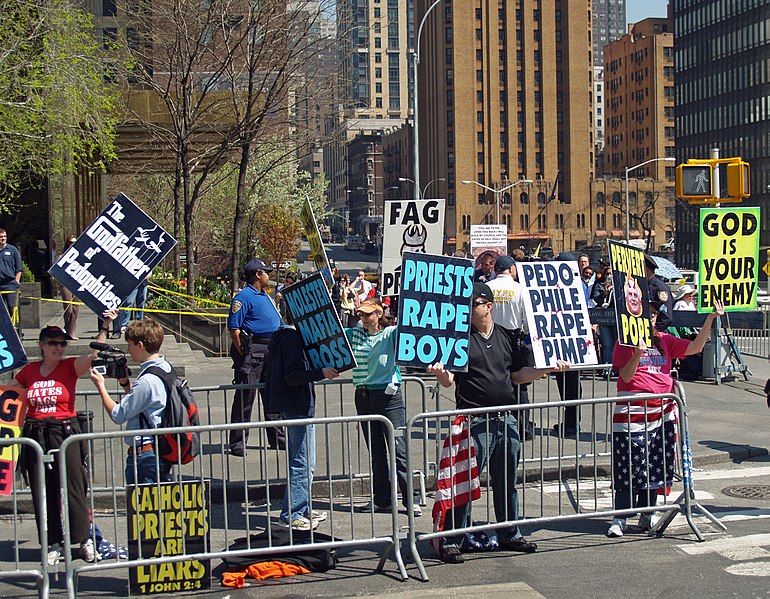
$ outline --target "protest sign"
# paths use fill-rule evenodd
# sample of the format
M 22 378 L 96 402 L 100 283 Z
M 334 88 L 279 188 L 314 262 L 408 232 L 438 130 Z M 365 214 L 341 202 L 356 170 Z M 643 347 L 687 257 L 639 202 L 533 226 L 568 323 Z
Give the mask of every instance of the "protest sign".
M 18 334 L 11 321 L 5 302 L 0 299 L 0 373 L 16 369 L 26 364 L 28 360 L 23 347 L 19 339 Z
M 135 559 L 198 553 L 210 550 L 210 501 L 208 481 L 185 481 L 180 483 L 171 483 L 132 485 L 126 486 L 129 545 L 129 559 Z M 210 589 L 211 583 L 210 560 L 186 560 L 178 562 L 142 565 L 129 568 L 130 594 L 151 594 Z
M 507 227 L 504 225 L 471 225 L 470 232 L 470 251 L 475 260 L 474 268 L 479 268 L 482 254 L 491 253 L 495 259 L 503 255 L 507 254 Z
M 316 269 L 320 272 L 329 290 L 334 287 L 334 279 L 320 233 L 309 198 L 306 195 L 306 200 L 302 207 L 300 214 L 301 225 L 307 238 L 311 251 Z
M 302 338 L 304 346 L 312 368 L 334 368 L 341 372 L 354 368 L 356 364 L 351 347 L 345 335 L 338 315 L 333 304 L 327 288 L 320 273 L 315 273 L 309 277 L 284 289 L 283 295 L 292 315 L 294 323 Z
M 20 438 L 22 430 L 27 406 L 24 395 L 24 391 L 15 387 L 0 386 L 0 438 L 5 439 Z M 15 465 L 18 455 L 19 445 L 12 445 L 0 448 L 0 495 L 5 496 L 10 495 L 13 488 Z
M 49 270 L 50 274 L 97 314 L 101 314 L 104 310 L 118 308 L 128 296 L 177 243 L 175 239 L 127 197 L 121 192 Z
M 617 331 L 618 329 L 618 340 L 621 345 L 637 347 L 640 339 L 644 339 L 647 347 L 652 347 L 652 329 L 650 319 L 649 297 L 644 260 L 644 251 L 621 243 L 608 241 L 613 280 Z
M 444 220 L 444 199 L 431 199 L 427 200 L 385 200 L 385 212 L 383 234 L 383 248 L 381 290 L 383 296 L 399 295 L 401 273 L 402 255 L 406 252 L 441 254 L 443 250 Z
M 536 368 L 555 367 L 558 359 L 573 365 L 589 365 L 598 363 L 587 305 L 577 262 L 526 262 L 518 264 L 519 280 L 524 288 L 524 302 Z
M 425 367 L 438 361 L 442 362 L 448 370 L 466 372 L 468 367 L 468 346 L 470 335 L 470 318 L 473 282 L 473 266 L 471 261 L 466 259 L 409 252 L 405 252 L 402 259 L 400 305 L 398 313 L 398 337 L 396 363 L 404 366 Z
M 715 299 L 719 299 L 724 303 L 725 311 L 755 310 L 757 302 L 758 262 L 760 234 L 759 228 L 760 218 L 760 208 L 702 208 L 700 212 L 700 267 L 698 313 L 712 312 Z

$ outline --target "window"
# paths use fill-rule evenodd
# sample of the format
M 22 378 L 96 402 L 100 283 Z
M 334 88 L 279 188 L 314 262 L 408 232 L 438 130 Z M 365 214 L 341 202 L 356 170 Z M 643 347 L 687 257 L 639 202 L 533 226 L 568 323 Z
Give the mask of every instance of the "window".
M 477 155 L 477 163 L 481 165 L 485 164 L 484 163 L 484 153 L 482 152 L 478 152 Z
M 117 5 L 116 0 L 102 0 L 102 16 L 116 16 L 117 12 L 116 4 Z
M 523 204 L 529 204 L 529 196 L 527 192 L 523 192 L 521 193 L 520 194 L 520 203 Z

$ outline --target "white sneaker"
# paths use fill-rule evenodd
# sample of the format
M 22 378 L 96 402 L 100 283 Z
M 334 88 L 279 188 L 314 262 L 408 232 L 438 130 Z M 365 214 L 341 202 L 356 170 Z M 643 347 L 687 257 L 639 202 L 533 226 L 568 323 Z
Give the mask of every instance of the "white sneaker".
M 80 555 L 83 560 L 90 563 L 94 563 L 101 560 L 101 555 L 95 550 L 95 546 L 92 537 L 81 543 L 80 550 Z
M 625 518 L 614 518 L 606 534 L 609 537 L 615 537 L 617 538 L 622 537 L 627 528 L 627 523 Z
M 639 526 L 643 531 L 648 532 L 652 530 L 657 524 L 660 520 L 660 517 L 655 515 L 652 513 L 644 513 L 640 515 L 639 522 Z
M 328 519 L 328 513 L 325 511 L 316 510 L 312 510 L 311 521 L 320 523 Z
M 62 548 L 60 544 L 55 544 L 50 546 L 47 558 L 47 562 L 49 566 L 55 566 L 64 559 L 62 552 Z
M 308 531 L 317 529 L 319 524 L 319 520 L 310 520 L 304 517 L 298 517 L 291 521 L 291 523 L 283 520 L 279 520 L 279 523 L 284 526 L 291 528 L 292 530 L 301 531 Z
M 423 515 L 423 511 L 420 505 L 416 504 L 413 504 L 412 508 L 412 512 L 414 516 L 415 517 L 419 517 Z

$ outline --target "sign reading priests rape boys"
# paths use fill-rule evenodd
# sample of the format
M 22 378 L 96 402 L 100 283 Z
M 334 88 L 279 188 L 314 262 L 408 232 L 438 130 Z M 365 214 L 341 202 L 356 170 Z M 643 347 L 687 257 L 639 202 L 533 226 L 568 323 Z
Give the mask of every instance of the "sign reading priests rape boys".
M 645 268 L 644 254 L 642 250 L 620 243 L 608 240 L 610 261 L 612 270 L 617 330 L 619 343 L 626 346 L 637 347 L 640 339 L 644 339 L 646 346 L 652 348 L 652 328 L 650 318 L 650 311 L 648 285 Z
M 558 359 L 566 361 L 571 365 L 590 365 L 598 362 L 588 310 L 577 261 L 559 262 L 526 262 L 519 264 L 519 279 L 525 289 L 523 296 L 536 368 L 554 367 Z
M 95 312 L 99 314 L 108 309 L 118 308 L 128 296 L 177 243 L 175 239 L 126 196 L 120 193 L 49 270 L 50 274 Z
M 403 366 L 426 367 L 438 361 L 443 362 L 447 370 L 465 372 L 468 367 L 468 346 L 470 335 L 470 320 L 473 280 L 473 262 L 466 259 L 407 252 L 402 256 L 400 306 L 398 313 L 398 337 L 396 363 Z
M 331 299 L 329 292 L 320 273 L 315 273 L 309 277 L 286 288 L 283 293 L 294 323 L 302 338 L 304 346 L 312 368 L 334 368 L 341 372 L 354 368 L 356 364 L 351 348 Z

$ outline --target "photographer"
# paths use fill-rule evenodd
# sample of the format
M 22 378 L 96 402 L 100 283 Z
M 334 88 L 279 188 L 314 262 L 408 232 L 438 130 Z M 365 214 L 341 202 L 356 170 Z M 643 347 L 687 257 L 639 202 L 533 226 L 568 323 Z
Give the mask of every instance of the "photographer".
M 128 379 L 127 369 L 114 373 L 126 393 L 119 403 L 115 402 L 106 390 L 104 376 L 93 367 L 89 374 L 98 391 L 105 409 L 115 424 L 126 424 L 126 430 L 142 431 L 159 427 L 167 399 L 167 393 L 163 380 L 155 374 L 145 372 L 148 368 L 156 366 L 167 372 L 171 372 L 171 365 L 159 353 L 164 337 L 163 330 L 157 322 L 148 318 L 131 322 L 125 332 L 125 337 L 128 344 L 128 352 L 134 361 L 141 364 L 141 370 L 133 386 Z M 156 436 L 138 434 L 125 439 L 128 449 L 125 472 L 126 485 L 162 482 L 169 482 L 171 466 L 163 460 L 156 458 L 155 447 Z

